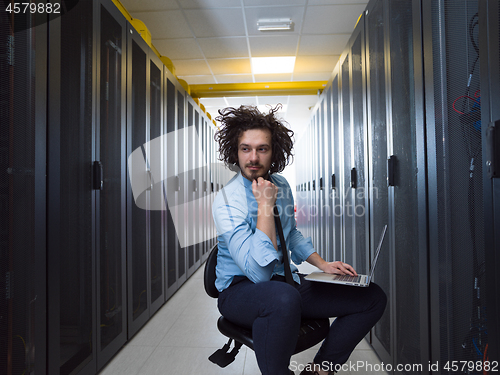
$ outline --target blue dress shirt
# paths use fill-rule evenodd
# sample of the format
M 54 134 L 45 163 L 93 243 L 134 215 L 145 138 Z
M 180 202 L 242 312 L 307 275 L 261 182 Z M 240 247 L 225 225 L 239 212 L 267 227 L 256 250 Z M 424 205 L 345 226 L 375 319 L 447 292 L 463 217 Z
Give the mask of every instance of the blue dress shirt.
M 216 272 L 217 277 L 215 285 L 220 292 L 226 289 L 231 283 L 235 276 L 245 276 L 255 283 L 271 280 L 272 276 L 276 274 L 284 276 L 284 267 L 282 263 L 282 255 L 279 237 L 277 235 L 278 252 L 269 237 L 256 227 L 258 205 L 252 191 L 252 182 L 242 176 L 241 171 L 217 194 L 212 207 L 212 211 L 217 231 L 218 245 L 218 254 Z M 279 175 L 272 175 L 271 180 L 279 189 L 276 204 L 279 210 L 286 246 L 291 255 L 290 259 L 296 264 L 300 264 L 315 251 L 310 238 L 305 239 L 301 233 L 296 227 L 293 196 L 290 188 L 285 178 Z M 295 264 L 290 264 L 294 280 L 300 283 Z

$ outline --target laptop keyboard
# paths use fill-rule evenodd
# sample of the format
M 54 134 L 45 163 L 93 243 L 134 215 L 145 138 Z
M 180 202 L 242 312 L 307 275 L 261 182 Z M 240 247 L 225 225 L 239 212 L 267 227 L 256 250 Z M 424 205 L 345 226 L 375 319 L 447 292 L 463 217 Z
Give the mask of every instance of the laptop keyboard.
M 360 282 L 361 280 L 361 276 L 356 276 L 342 275 L 344 276 L 339 276 L 335 279 L 339 281 L 356 282 Z

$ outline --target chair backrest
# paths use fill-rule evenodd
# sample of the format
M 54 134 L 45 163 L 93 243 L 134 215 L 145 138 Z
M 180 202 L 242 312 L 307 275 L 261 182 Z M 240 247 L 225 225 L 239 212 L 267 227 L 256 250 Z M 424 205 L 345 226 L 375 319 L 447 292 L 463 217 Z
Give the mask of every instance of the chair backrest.
M 206 293 L 210 296 L 214 298 L 218 298 L 219 292 L 215 286 L 216 276 L 217 255 L 218 251 L 218 247 L 216 244 L 212 249 L 205 264 L 204 275 L 204 285 Z

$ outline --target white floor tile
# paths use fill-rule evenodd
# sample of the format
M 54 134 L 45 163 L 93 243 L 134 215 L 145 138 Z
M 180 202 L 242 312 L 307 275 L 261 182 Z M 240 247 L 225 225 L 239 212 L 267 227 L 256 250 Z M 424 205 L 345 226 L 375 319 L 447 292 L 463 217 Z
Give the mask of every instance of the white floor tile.
M 138 347 L 126 345 L 120 351 L 107 365 L 99 374 L 102 375 L 135 375 L 140 374 L 140 369 L 149 359 L 155 350 L 155 346 L 140 346 Z
M 191 348 L 169 347 L 158 347 L 139 371 L 139 375 L 188 375 L 192 374 L 215 375 L 243 375 L 244 357 L 244 353 L 240 353 L 236 358 L 234 362 L 225 368 L 221 368 L 208 360 L 208 357 L 218 348 Z

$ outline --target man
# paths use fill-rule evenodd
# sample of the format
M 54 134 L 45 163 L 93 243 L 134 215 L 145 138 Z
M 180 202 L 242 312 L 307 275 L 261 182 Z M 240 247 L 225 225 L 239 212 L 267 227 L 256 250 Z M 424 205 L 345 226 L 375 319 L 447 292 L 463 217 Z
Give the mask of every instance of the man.
M 301 317 L 317 318 L 336 317 L 327 336 L 312 363 L 305 368 L 300 375 L 319 375 L 332 374 L 336 366 L 346 362 L 351 352 L 383 314 L 386 303 L 385 293 L 375 284 L 362 288 L 307 281 L 297 272 L 297 268 L 291 263 L 294 286 L 283 281 L 284 269 L 281 248 L 275 225 L 273 210 L 274 204 L 278 207 L 287 249 L 291 252 L 291 259 L 296 265 L 306 261 L 328 273 L 357 275 L 353 267 L 340 261 L 326 262 L 314 250 L 310 238 L 305 239 L 296 227 L 293 198 L 289 185 L 283 177 L 275 174 L 283 170 L 291 157 L 293 132 L 285 127 L 275 116 L 279 107 L 270 110 L 269 114 L 262 114 L 254 107 L 242 106 L 238 109 L 229 108 L 219 111 L 220 115 L 215 119 L 222 123 L 222 128 L 215 134 L 219 145 L 220 159 L 228 165 L 238 164 L 240 171 L 222 190 L 214 200 L 213 214 L 218 236 L 218 248 L 216 288 L 220 291 L 218 307 L 222 315 L 236 324 L 252 328 L 255 352 L 260 370 L 265 375 L 289 375 L 294 373 L 287 369 L 296 344 Z

